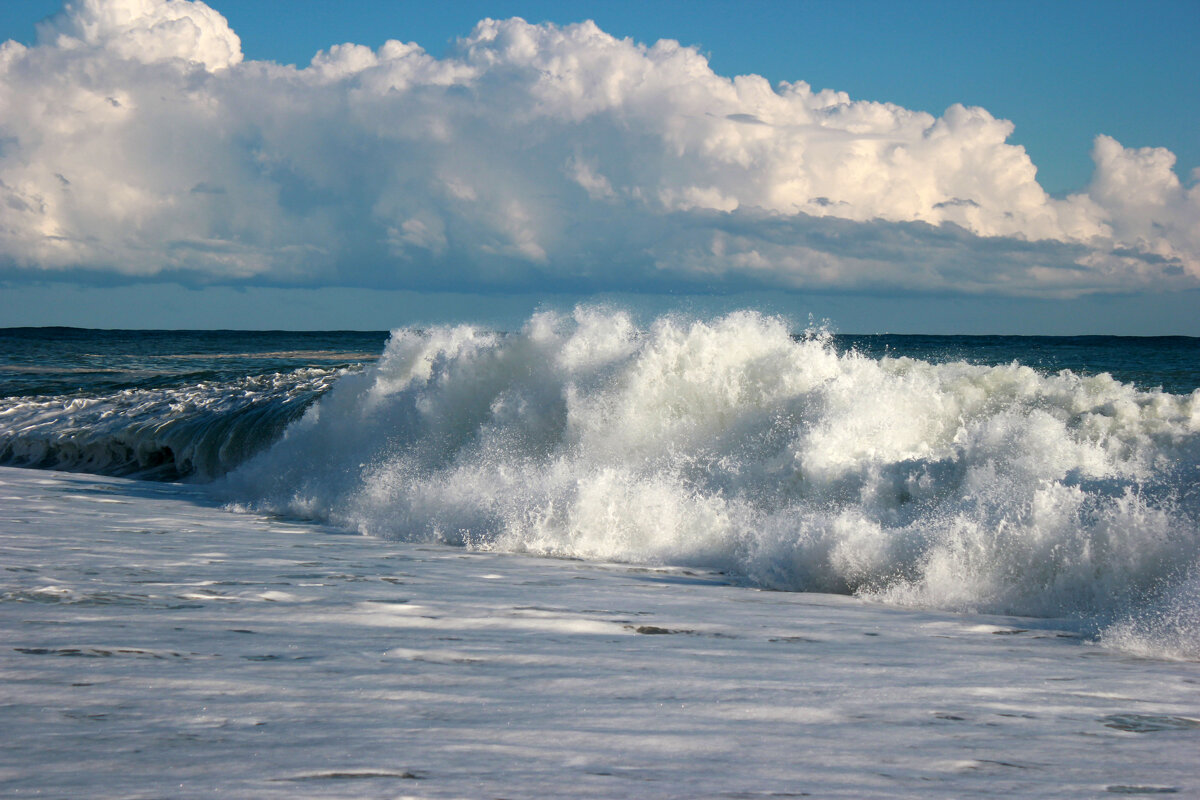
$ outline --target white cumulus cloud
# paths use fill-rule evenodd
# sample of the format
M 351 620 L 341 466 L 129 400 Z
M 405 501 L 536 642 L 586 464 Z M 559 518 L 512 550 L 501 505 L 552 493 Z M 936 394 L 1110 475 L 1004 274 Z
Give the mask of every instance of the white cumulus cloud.
M 524 290 L 534 288 L 646 290 L 767 287 L 952 291 L 1055 295 L 1191 287 L 1200 284 L 1200 188 L 1180 182 L 1169 150 L 1129 149 L 1103 134 L 1095 139 L 1095 178 L 1082 192 L 1060 200 L 1043 191 L 1025 149 L 1007 142 L 1014 126 L 980 108 L 953 106 L 938 116 L 797 83 L 770 84 L 760 76 L 717 76 L 700 52 L 666 39 L 649 46 L 612 37 L 590 22 L 561 27 L 485 19 L 442 60 L 411 43 L 389 41 L 377 50 L 354 44 L 331 45 L 303 68 L 243 60 L 239 39 L 217 11 L 198 0 L 74 0 L 39 29 L 37 45 L 0 44 L 0 270 L 10 278 L 59 276 L 85 280 L 160 278 L 198 282 Z
M 44 23 L 39 30 L 39 41 L 63 49 L 84 47 L 104 49 L 119 59 L 130 59 L 145 63 L 174 59 L 199 63 L 212 71 L 242 62 L 240 40 L 229 27 L 225 17 L 201 2 L 162 2 L 158 0 L 70 0 L 63 12 Z

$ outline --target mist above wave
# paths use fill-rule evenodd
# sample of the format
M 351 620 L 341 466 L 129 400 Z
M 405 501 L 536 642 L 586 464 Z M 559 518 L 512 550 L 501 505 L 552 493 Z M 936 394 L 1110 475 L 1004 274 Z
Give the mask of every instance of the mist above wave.
M 820 332 L 795 340 L 783 321 L 744 312 L 705 322 L 663 318 L 640 330 L 625 313 L 581 307 L 572 315 L 538 314 L 518 334 L 500 335 L 465 326 L 424 331 L 396 330 L 377 366 L 345 378 L 287 430 L 281 441 L 224 480 L 223 492 L 259 507 L 320 518 L 376 535 L 561 556 L 716 567 L 767 588 L 855 593 L 894 603 L 1046 616 L 1074 616 L 1151 641 L 1168 627 L 1181 642 L 1178 652 L 1200 655 L 1200 638 L 1169 621 L 1198 570 L 1197 489 L 1200 472 L 1200 396 L 1139 391 L 1106 375 L 1042 374 L 1019 364 L 989 367 L 839 353 Z

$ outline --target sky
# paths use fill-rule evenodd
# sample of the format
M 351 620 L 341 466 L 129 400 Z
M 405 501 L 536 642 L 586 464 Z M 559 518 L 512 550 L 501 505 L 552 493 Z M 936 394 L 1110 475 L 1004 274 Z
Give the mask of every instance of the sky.
M 705 314 L 749 306 L 850 332 L 1200 334 L 1200 47 L 1200 5 L 1192 1 L 1140 3 L 772 2 L 547 3 L 513 0 L 443 4 L 250 0 L 75 0 L 6 0 L 0 12 L 0 132 L 0 325 L 64 324 L 95 327 L 380 328 L 468 320 L 511 328 L 536 308 L 599 300 L 652 316 L 666 309 Z

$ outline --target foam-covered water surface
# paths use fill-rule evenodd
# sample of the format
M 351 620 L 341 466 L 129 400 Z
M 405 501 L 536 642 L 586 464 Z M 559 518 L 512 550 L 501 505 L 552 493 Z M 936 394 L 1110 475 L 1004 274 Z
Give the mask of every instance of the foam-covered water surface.
M 1105 374 L 1043 373 L 1017 363 L 990 365 L 869 356 L 839 347 L 820 331 L 794 338 L 783 321 L 743 312 L 707 322 L 664 317 L 643 328 L 622 312 L 585 307 L 572 314 L 539 313 L 519 333 L 503 335 L 466 326 L 394 331 L 380 361 L 362 373 L 345 376 L 270 448 L 221 481 L 220 492 L 237 504 L 325 520 L 371 534 L 407 540 L 462 543 L 474 549 L 721 569 L 752 585 L 776 589 L 847 593 L 899 605 L 1078 619 L 1084 628 L 1119 646 L 1171 657 L 1200 658 L 1195 599 L 1200 563 L 1200 391 L 1182 394 L 1140 389 Z
M 332 527 L 216 508 L 203 487 L 0 467 L 0 731 L 0 795 L 7 797 L 192 797 L 287 798 L 640 797 L 1040 798 L 1200 792 L 1193 758 L 1200 743 L 1200 664 L 1136 658 L 1091 644 L 1077 634 L 1069 621 L 900 609 L 844 595 L 766 591 L 730 584 L 729 576 L 707 570 L 537 558 L 351 535 Z

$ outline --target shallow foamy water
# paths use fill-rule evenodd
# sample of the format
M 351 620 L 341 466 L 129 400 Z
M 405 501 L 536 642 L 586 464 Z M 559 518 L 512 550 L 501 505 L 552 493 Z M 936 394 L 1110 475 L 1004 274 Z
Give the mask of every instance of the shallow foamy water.
M 906 610 L 843 595 L 775 592 L 728 584 L 724 575 L 703 570 L 547 559 L 350 535 L 319 525 L 220 510 L 196 488 L 0 467 L 0 731 L 0 793 L 6 796 L 471 797 L 757 797 L 809 795 L 828 797 L 1053 797 L 1200 792 L 1194 764 L 1200 745 L 1200 663 L 1140 659 L 1092 644 L 1077 634 L 1078 622 Z

